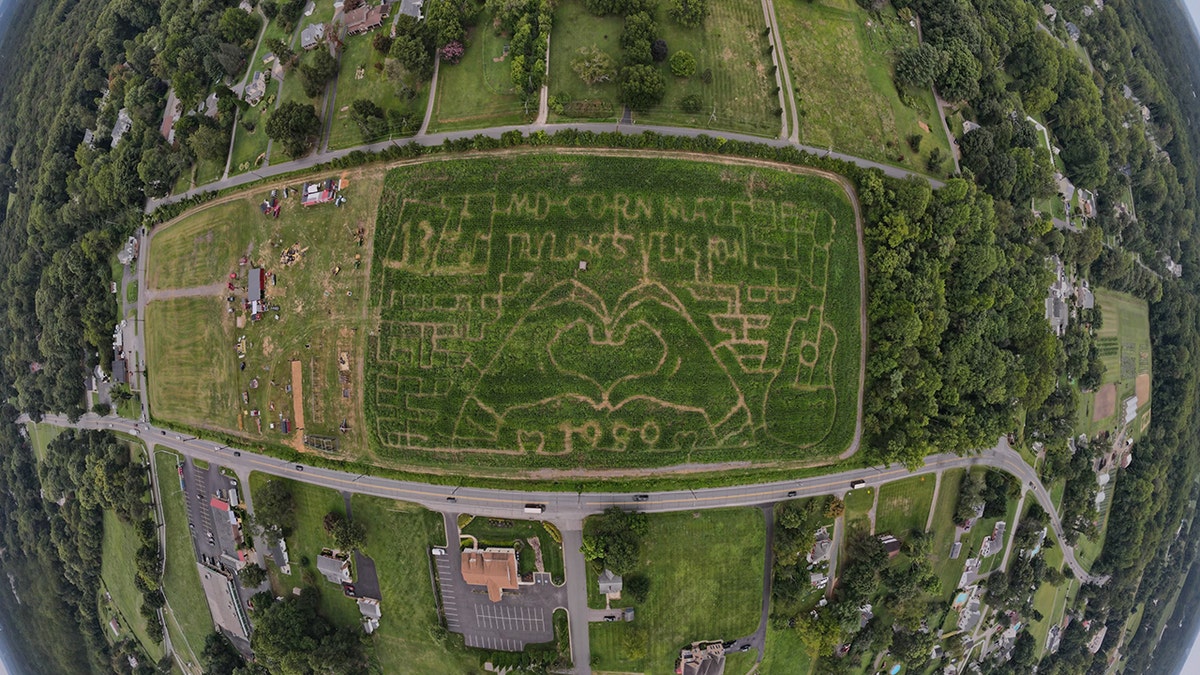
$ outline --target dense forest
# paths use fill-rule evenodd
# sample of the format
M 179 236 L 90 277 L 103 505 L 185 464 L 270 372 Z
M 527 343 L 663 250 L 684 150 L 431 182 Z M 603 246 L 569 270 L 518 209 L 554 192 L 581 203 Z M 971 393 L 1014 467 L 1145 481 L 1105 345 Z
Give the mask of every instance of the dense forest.
M 1024 420 L 1026 435 L 1047 439 L 1047 473 L 1068 479 L 1063 511 L 1072 537 L 1089 531 L 1089 448 L 1072 460 L 1062 453 L 1076 405 L 1069 381 L 1099 377 L 1087 334 L 1055 338 L 1043 318 L 1048 255 L 1057 254 L 1099 285 L 1130 292 L 1150 302 L 1154 377 L 1152 425 L 1116 484 L 1107 538 L 1095 571 L 1112 575 L 1109 584 L 1082 588 L 1076 610 L 1110 628 L 1100 655 L 1087 654 L 1075 633 L 1042 666 L 1043 673 L 1099 672 L 1137 603 L 1147 604 L 1138 634 L 1122 648 L 1130 671 L 1173 666 L 1188 645 L 1173 631 L 1154 649 L 1170 601 L 1192 569 L 1200 536 L 1193 530 L 1200 448 L 1195 355 L 1200 354 L 1200 251 L 1195 244 L 1198 185 L 1194 148 L 1200 148 L 1200 100 L 1186 94 L 1200 82 L 1200 49 L 1182 8 L 1168 0 L 1106 0 L 1105 9 L 1079 20 L 1087 62 L 1071 49 L 1058 28 L 1040 29 L 1042 3 L 1025 0 L 893 0 L 919 17 L 930 58 L 944 57 L 931 81 L 981 124 L 962 138 L 963 174 L 936 191 L 920 180 L 899 181 L 847 165 L 825 164 L 853 178 L 864 208 L 870 284 L 871 347 L 865 395 L 865 457 L 918 465 L 927 453 L 985 448 Z M 138 471 L 119 461 L 119 444 L 100 434 L 64 435 L 39 465 L 14 423 L 19 412 L 81 414 L 83 377 L 96 364 L 106 365 L 114 307 L 107 292 L 111 254 L 141 223 L 144 198 L 164 194 L 209 146 L 227 138 L 239 102 L 222 83 L 241 76 L 258 22 L 247 22 L 233 0 L 58 0 L 24 3 L 16 20 L 27 29 L 10 33 L 0 48 L 0 186 L 10 198 L 0 217 L 0 470 L 0 536 L 7 568 L 35 570 L 61 583 L 49 612 L 76 624 L 80 639 L 36 658 L 51 672 L 120 668 L 120 649 L 107 644 L 96 615 L 101 510 L 112 509 L 132 523 L 145 523 Z M 1061 232 L 1029 209 L 1030 200 L 1053 195 L 1053 176 L 1026 115 L 1042 117 L 1061 145 L 1066 177 L 1100 194 L 1096 222 L 1082 233 Z M 910 577 L 880 578 L 877 541 L 856 539 L 836 605 L 852 608 L 863 598 L 886 591 L 914 621 L 921 616 L 922 550 L 915 546 Z M 869 624 L 858 632 L 856 614 L 845 611 L 846 636 L 831 622 L 808 631 L 814 645 L 849 636 L 864 646 L 890 640 L 896 653 L 929 653 L 923 633 Z M 548 143 L 666 144 L 673 148 L 748 154 L 813 164 L 799 153 L 704 139 L 630 140 L 563 133 Z M 430 5 L 434 36 L 408 37 L 427 50 L 461 39 L 461 2 Z M 185 114 L 172 147 L 157 130 L 170 86 L 189 112 L 213 92 L 216 114 Z M 298 19 L 303 0 L 262 3 L 287 21 Z M 109 135 L 120 109 L 127 109 L 133 128 L 114 145 Z M 629 545 L 615 534 L 598 557 L 620 559 Z M 162 600 L 150 574 L 141 577 L 148 608 Z M 1136 218 L 1113 208 L 1128 188 L 1137 204 Z M 1163 254 L 1185 265 L 1181 280 L 1165 273 Z M 1045 574 L 1032 566 L 1008 573 L 1022 583 Z M 1058 10 L 1077 17 L 1086 0 L 1063 0 Z M 280 613 L 310 609 L 299 600 L 280 604 Z M 539 30 L 549 21 L 515 16 Z M 28 650 L 49 647 L 28 638 Z

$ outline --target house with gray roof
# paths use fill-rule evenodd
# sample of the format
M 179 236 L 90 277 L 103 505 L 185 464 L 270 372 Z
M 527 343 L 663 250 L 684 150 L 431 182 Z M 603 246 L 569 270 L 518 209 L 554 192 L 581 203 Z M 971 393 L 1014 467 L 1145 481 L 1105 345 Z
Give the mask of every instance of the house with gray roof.
M 316 48 L 324 38 L 325 32 L 325 24 L 321 23 L 314 23 L 307 26 L 301 31 L 301 45 L 303 49 L 307 51 Z
M 351 582 L 352 578 L 350 571 L 350 565 L 347 556 L 326 549 L 317 557 L 317 569 L 329 582 L 339 585 Z
M 605 595 L 621 593 L 623 586 L 623 580 L 621 576 L 615 574 L 610 570 L 605 568 L 599 578 L 598 583 L 599 592 Z

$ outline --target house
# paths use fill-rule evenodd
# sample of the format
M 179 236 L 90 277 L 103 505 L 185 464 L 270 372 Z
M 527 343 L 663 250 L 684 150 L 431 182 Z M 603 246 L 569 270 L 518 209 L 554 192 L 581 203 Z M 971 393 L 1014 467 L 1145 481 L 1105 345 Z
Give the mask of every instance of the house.
M 461 564 L 463 580 L 467 585 L 483 585 L 487 587 L 488 597 L 491 602 L 500 602 L 504 590 L 515 590 L 518 586 L 517 558 L 515 550 L 511 548 L 490 548 L 484 549 L 464 549 L 461 554 Z
M 119 637 L 120 631 L 120 626 L 116 618 L 111 618 L 108 624 L 113 633 L 115 637 Z
M 832 541 L 825 527 L 816 532 L 814 544 L 811 550 L 807 554 L 806 559 L 809 564 L 815 564 L 829 560 L 832 546 Z
M 1081 32 L 1079 28 L 1075 24 L 1071 22 L 1066 22 L 1066 28 L 1068 35 L 1072 41 L 1077 42 L 1081 39 Z
M 878 536 L 879 541 L 883 544 L 889 558 L 894 558 L 900 551 L 901 543 L 897 538 L 890 534 L 882 534 Z
M 128 384 L 127 364 L 122 354 L 117 351 L 112 362 L 111 371 L 111 382 L 115 384 Z
M 307 51 L 316 48 L 324 38 L 325 28 L 325 24 L 321 23 L 314 23 L 307 26 L 301 31 L 301 45 L 303 49 Z
M 333 201 L 336 196 L 336 192 L 340 187 L 340 180 L 336 183 L 332 178 L 314 183 L 306 183 L 302 186 L 301 197 L 301 202 L 303 206 L 310 206 L 317 205 Z
M 1052 24 L 1057 18 L 1058 13 L 1057 9 L 1050 4 L 1047 3 L 1042 5 L 1042 9 L 1044 14 L 1049 20 Z
M 344 14 L 344 24 L 349 35 L 358 35 L 375 30 L 382 25 L 383 19 L 387 16 L 386 7 L 382 5 L 374 6 L 364 4 Z
M 712 641 L 710 642 L 696 642 L 681 651 L 676 670 L 677 675 L 723 675 L 725 664 L 725 650 L 722 641 Z
M 325 549 L 317 558 L 317 569 L 330 583 L 341 585 L 352 581 L 348 556 Z
M 822 571 L 815 571 L 810 573 L 810 585 L 814 588 L 823 589 L 827 586 L 829 579 L 828 575 Z
M 252 106 L 256 106 L 260 102 L 264 96 L 266 91 L 266 77 L 265 72 L 260 70 L 255 72 L 250 83 L 246 87 L 243 96 L 244 100 Z
M 1107 625 L 1100 628 L 1091 638 L 1087 644 L 1088 652 L 1095 655 L 1100 649 L 1107 632 Z
M 424 19 L 422 11 L 424 0 L 400 0 L 400 6 L 399 13 L 413 17 L 419 20 Z
M 604 595 L 617 594 L 621 593 L 623 586 L 623 581 L 622 577 L 613 573 L 610 569 L 605 568 L 599 578 L 598 581 L 599 592 Z
M 114 124 L 111 135 L 111 147 L 115 148 L 124 134 L 130 130 L 133 122 L 127 108 L 121 108 L 118 113 L 117 121 Z
M 373 598 L 361 597 L 357 599 L 357 605 L 362 616 L 363 627 L 366 634 L 371 634 L 378 628 L 381 615 L 380 601 Z
M 949 557 L 951 560 L 958 559 L 960 555 L 962 547 L 962 542 L 954 542 Z
M 264 299 L 265 295 L 264 291 L 266 274 L 264 269 L 260 268 L 251 268 L 248 279 L 248 293 L 247 298 L 250 303 L 260 302 Z
M 1162 259 L 1166 268 L 1169 273 L 1178 278 L 1182 276 L 1183 269 L 1181 264 L 1174 262 L 1170 255 L 1163 254 Z

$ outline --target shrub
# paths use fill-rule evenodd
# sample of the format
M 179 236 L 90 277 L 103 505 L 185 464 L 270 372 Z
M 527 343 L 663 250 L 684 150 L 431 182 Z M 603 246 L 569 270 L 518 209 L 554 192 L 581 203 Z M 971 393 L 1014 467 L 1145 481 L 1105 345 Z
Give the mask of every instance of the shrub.
M 711 68 L 707 68 L 701 73 L 700 77 L 701 81 L 705 84 L 712 84 L 713 76 Z
M 654 40 L 651 44 L 651 56 L 655 62 L 661 62 L 667 59 L 668 53 L 668 46 L 666 41 L 662 38 Z
M 703 105 L 702 100 L 699 95 L 691 94 L 684 97 L 680 102 L 681 109 L 686 113 L 693 114 L 699 112 Z
M 914 133 L 907 138 L 908 145 L 913 152 L 919 152 L 920 145 L 923 138 L 921 134 Z
M 677 77 L 686 78 L 692 76 L 696 71 L 697 65 L 695 57 L 689 52 L 685 50 L 678 50 L 671 56 L 669 64 L 672 73 Z
M 465 50 L 461 42 L 455 41 L 451 41 L 440 50 L 441 59 L 452 64 L 457 64 L 461 59 Z

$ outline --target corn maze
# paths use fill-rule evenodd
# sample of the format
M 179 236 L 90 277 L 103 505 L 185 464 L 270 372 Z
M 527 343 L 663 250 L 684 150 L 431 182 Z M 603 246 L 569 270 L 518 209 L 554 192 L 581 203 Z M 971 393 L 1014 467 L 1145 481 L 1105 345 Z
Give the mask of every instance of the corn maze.
M 386 181 L 376 233 L 370 295 L 380 323 L 368 340 L 366 417 L 373 448 L 383 459 L 522 467 L 598 467 L 666 465 L 686 461 L 809 459 L 845 451 L 855 431 L 860 361 L 860 284 L 854 212 L 842 187 L 827 179 L 754 167 L 661 159 L 538 155 L 434 162 L 392 170 Z

